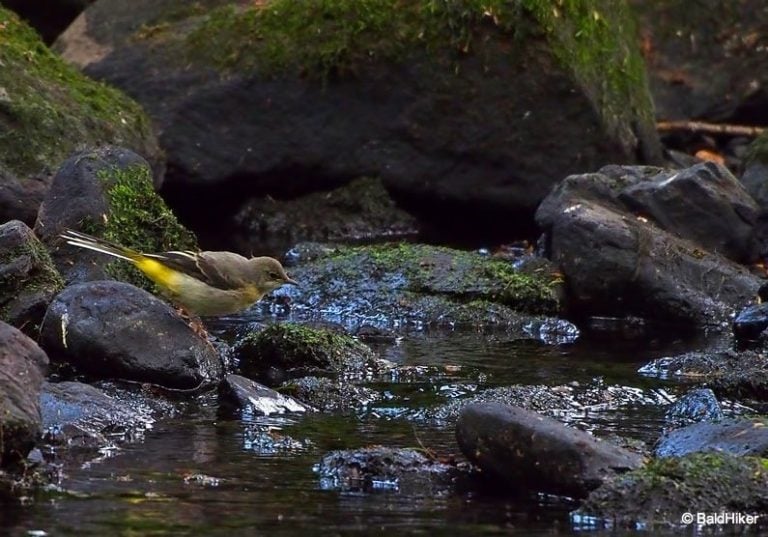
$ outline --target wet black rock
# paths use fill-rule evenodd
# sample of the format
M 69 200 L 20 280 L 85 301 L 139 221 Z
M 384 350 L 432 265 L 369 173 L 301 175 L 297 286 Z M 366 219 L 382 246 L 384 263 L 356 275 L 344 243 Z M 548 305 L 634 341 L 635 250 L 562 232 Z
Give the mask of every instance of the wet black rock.
M 69 286 L 54 299 L 46 314 L 41 331 L 41 344 L 55 361 L 71 364 L 79 372 L 101 379 L 119 379 L 156 384 L 170 389 L 189 390 L 205 387 L 218 381 L 221 375 L 221 362 L 214 348 L 196 333 L 168 304 L 148 293 L 129 284 L 112 281 L 95 281 Z
M 718 397 L 730 397 L 738 400 L 745 399 L 760 401 L 768 401 L 768 364 L 762 351 L 748 349 L 744 350 L 725 349 L 706 352 L 690 352 L 679 355 L 657 359 L 640 368 L 639 372 L 646 375 L 664 378 L 674 377 L 706 383 Z
M 768 303 L 761 303 L 748 306 L 741 310 L 734 319 L 732 328 L 734 335 L 739 343 L 746 344 L 759 341 L 765 330 L 768 326 Z
M 343 332 L 327 328 L 289 323 L 273 324 L 258 332 L 249 334 L 237 343 L 235 350 L 239 360 L 239 369 L 245 376 L 255 379 L 261 379 L 272 385 L 278 384 L 289 378 L 294 378 L 308 375 L 339 376 L 349 379 L 354 378 L 362 378 L 379 372 L 385 365 L 383 361 L 376 359 L 370 348 Z
M 0 318 L 5 321 L 19 328 L 32 337 L 36 337 L 46 309 L 56 293 L 63 287 L 63 282 L 47 251 L 25 224 L 17 220 L 0 225 Z
M 290 397 L 277 392 L 254 381 L 238 375 L 231 374 L 226 376 L 219 386 L 219 392 L 223 406 L 240 410 L 247 410 L 250 415 L 268 416 L 274 414 L 281 414 L 289 412 L 301 413 L 314 410 L 309 407 Z
M 280 391 L 325 412 L 342 412 L 357 411 L 382 398 L 379 392 L 364 386 L 359 386 L 342 379 L 336 380 L 325 377 L 308 376 L 287 381 L 280 386 Z
M 524 409 L 495 403 L 470 404 L 461 411 L 456 427 L 456 437 L 462 452 L 472 462 L 499 480 L 508 488 L 567 495 L 574 497 L 584 497 L 610 477 L 640 467 L 643 462 L 642 457 L 608 442 L 598 440 L 588 433 L 568 427 L 553 419 Z
M 677 428 L 695 423 L 718 421 L 724 417 L 723 411 L 714 393 L 710 388 L 697 388 L 689 391 L 670 406 L 665 415 L 665 418 L 670 428 Z
M 429 457 L 423 452 L 412 449 L 401 449 L 377 446 L 354 450 L 334 451 L 326 454 L 314 470 L 319 476 L 321 488 L 353 492 L 400 492 L 404 494 L 417 494 L 427 497 L 432 497 L 450 489 L 453 478 L 462 471 L 453 464 L 448 464 Z
M 158 414 L 169 415 L 174 411 L 170 403 L 157 401 L 151 402 L 139 395 L 112 387 L 108 391 L 83 383 L 66 381 L 57 383 L 44 383 L 41 402 L 44 433 L 43 442 L 54 447 L 98 449 L 117 444 L 141 439 L 146 430 L 152 426 Z
M 35 444 L 42 430 L 42 422 L 40 410 L 40 395 L 44 374 L 48 364 L 48 358 L 35 342 L 12 326 L 0 321 L 0 433 L 0 466 L 5 466 L 24 458 Z
M 749 234 L 756 216 L 756 207 L 739 183 L 723 168 L 707 163 L 682 171 L 664 171 L 659 169 L 609 166 L 594 174 L 574 175 L 563 180 L 541 204 L 537 213 L 537 221 L 547 235 L 546 248 L 548 256 L 563 272 L 567 285 L 570 309 L 583 315 L 632 315 L 699 326 L 723 326 L 734 312 L 754 297 L 762 280 L 723 255 L 727 254 L 740 261 L 752 259 L 756 253 Z M 703 212 L 686 199 L 687 192 L 714 212 Z M 678 183 L 687 187 L 678 190 Z
M 603 518 L 613 526 L 651 529 L 657 525 L 662 527 L 679 526 L 683 513 L 765 513 L 768 509 L 768 481 L 765 477 L 765 460 L 755 457 L 736 457 L 725 454 L 708 453 L 656 459 L 640 469 L 614 477 L 589 495 L 577 512 L 579 516 L 585 515 Z M 750 529 L 759 529 L 753 524 Z
M 668 432 L 659 440 L 655 448 L 655 454 L 659 457 L 677 457 L 696 452 L 712 452 L 725 453 L 736 456 L 751 456 L 766 457 L 768 453 L 768 421 L 764 418 L 754 418 L 752 419 L 725 419 L 715 423 L 697 423 Z

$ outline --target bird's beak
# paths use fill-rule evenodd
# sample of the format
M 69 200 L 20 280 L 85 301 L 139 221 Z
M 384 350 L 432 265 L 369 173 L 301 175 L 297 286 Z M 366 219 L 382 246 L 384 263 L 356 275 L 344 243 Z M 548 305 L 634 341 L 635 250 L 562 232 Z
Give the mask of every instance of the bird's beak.
M 284 282 L 286 284 L 292 285 L 294 286 L 298 286 L 301 284 L 295 280 L 289 277 L 287 277 Z

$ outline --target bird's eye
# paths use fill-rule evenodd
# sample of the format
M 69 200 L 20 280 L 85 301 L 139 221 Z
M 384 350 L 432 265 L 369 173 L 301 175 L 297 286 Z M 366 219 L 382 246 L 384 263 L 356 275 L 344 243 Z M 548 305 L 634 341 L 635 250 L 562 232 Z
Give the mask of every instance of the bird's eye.
M 281 279 L 279 274 L 275 272 L 271 272 L 268 274 L 271 279 L 276 280 Z

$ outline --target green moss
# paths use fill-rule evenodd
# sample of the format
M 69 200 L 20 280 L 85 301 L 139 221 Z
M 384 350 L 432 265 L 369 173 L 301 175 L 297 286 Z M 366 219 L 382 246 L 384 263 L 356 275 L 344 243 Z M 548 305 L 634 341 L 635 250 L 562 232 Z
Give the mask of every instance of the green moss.
M 179 223 L 177 219 L 159 195 L 154 191 L 151 171 L 147 166 L 137 165 L 126 168 L 111 167 L 98 171 L 98 176 L 105 184 L 105 192 L 110 210 L 104 221 L 84 226 L 84 231 L 97 234 L 107 240 L 146 252 L 155 252 L 173 250 L 198 250 L 197 243 L 193 234 Z M 106 270 L 113 277 L 121 281 L 125 281 L 148 290 L 155 290 L 151 282 L 129 263 L 117 260 L 108 264 Z
M 360 274 L 387 275 L 395 281 L 402 277 L 406 289 L 412 292 L 429 295 L 448 295 L 461 302 L 496 303 L 530 313 L 555 313 L 558 309 L 558 302 L 552 287 L 558 283 L 553 275 L 534 276 L 519 272 L 507 261 L 488 258 L 475 253 L 434 246 L 406 243 L 397 243 L 345 248 L 334 254 L 334 276 L 346 279 L 357 278 Z
M 272 0 L 264 4 L 245 9 L 222 7 L 211 11 L 205 21 L 189 36 L 186 44 L 192 61 L 204 61 L 221 69 L 257 69 L 263 73 L 299 73 L 325 78 L 330 74 L 354 73 L 370 62 L 400 61 L 419 50 L 424 50 L 438 58 L 449 58 L 446 68 L 457 72 L 459 58 L 480 48 L 489 29 L 496 29 L 518 43 L 531 37 L 542 37 L 548 41 L 555 57 L 582 85 L 604 117 L 609 128 L 625 130 L 619 136 L 633 136 L 628 125 L 621 122 L 637 118 L 652 119 L 652 104 L 648 93 L 644 63 L 637 46 L 634 18 L 625 1 L 603 0 L 319 0 L 311 3 L 292 0 Z M 515 62 L 514 47 L 510 49 L 510 62 Z
M 290 377 L 312 375 L 342 375 L 347 378 L 362 376 L 368 367 L 373 367 L 373 353 L 368 347 L 348 335 L 328 329 L 290 323 L 273 324 L 259 332 L 249 334 L 235 346 L 240 370 L 245 376 L 269 383 L 280 377 Z
M 10 169 L 19 175 L 54 168 L 80 144 L 96 144 L 108 142 L 135 146 L 152 137 L 149 121 L 137 104 L 115 89 L 89 79 L 64 62 L 44 45 L 37 34 L 10 11 L 0 8 L 0 65 L 0 160 Z

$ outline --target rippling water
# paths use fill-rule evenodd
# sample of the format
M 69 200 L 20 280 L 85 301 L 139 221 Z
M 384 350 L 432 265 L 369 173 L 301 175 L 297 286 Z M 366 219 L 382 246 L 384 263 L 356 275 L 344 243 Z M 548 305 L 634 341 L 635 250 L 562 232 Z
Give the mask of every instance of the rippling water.
M 419 374 L 378 381 L 373 385 L 389 396 L 364 411 L 346 415 L 313 415 L 277 422 L 277 429 L 299 442 L 292 451 L 270 450 L 253 443 L 253 428 L 264 424 L 246 414 L 238 419 L 218 415 L 213 396 L 204 397 L 180 417 L 159 421 L 140 443 L 129 444 L 98 459 L 67 466 L 62 486 L 69 492 L 25 506 L 0 505 L 0 533 L 11 535 L 334 535 L 357 534 L 492 535 L 566 535 L 590 528 L 577 527 L 568 514 L 574 505 L 563 499 L 512 495 L 477 487 L 439 496 L 405 494 L 392 490 L 367 493 L 326 490 L 312 469 L 324 453 L 334 449 L 362 447 L 379 444 L 398 447 L 426 446 L 440 454 L 458 454 L 452 426 L 413 418 L 414 412 L 489 388 L 519 383 L 555 385 L 578 382 L 638 387 L 638 392 L 673 396 L 684 388 L 668 381 L 645 378 L 636 373 L 639 366 L 654 358 L 703 346 L 702 342 L 641 338 L 625 341 L 584 336 L 574 345 L 549 346 L 530 340 L 511 340 L 500 334 L 441 332 L 413 332 L 395 344 L 375 346 L 380 355 L 401 365 L 430 366 Z M 590 412 L 575 420 L 599 434 L 616 433 L 651 443 L 658 435 L 664 410 L 650 405 Z

